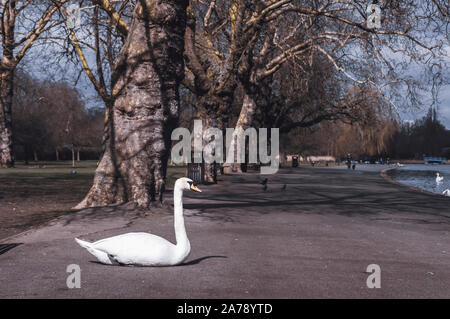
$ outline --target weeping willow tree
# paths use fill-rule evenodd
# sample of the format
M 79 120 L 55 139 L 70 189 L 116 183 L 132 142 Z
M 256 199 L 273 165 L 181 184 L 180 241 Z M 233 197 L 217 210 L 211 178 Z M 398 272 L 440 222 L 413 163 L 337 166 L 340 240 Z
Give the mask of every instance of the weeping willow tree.
M 391 112 L 385 101 L 377 91 L 369 87 L 354 87 L 349 89 L 344 99 L 344 103 L 347 103 L 354 112 L 358 114 L 357 118 L 347 121 L 343 120 L 335 124 L 334 130 L 334 134 L 338 134 L 335 143 L 335 155 L 339 156 L 343 156 L 348 153 L 370 156 L 380 155 L 386 152 L 389 146 L 389 143 L 394 135 L 398 130 L 398 126 L 395 113 Z
M 379 96 L 378 92 L 366 86 L 349 88 L 343 99 L 337 103 L 342 111 L 338 117 L 334 115 L 325 117 L 313 125 L 309 125 L 310 121 L 306 121 L 304 127 L 296 127 L 283 137 L 282 149 L 294 154 L 313 155 L 331 155 L 338 158 L 344 157 L 349 153 L 356 155 L 374 156 L 384 154 L 388 149 L 392 138 L 398 130 L 397 117 L 395 113 L 389 110 L 384 99 Z
M 342 157 L 349 153 L 356 155 L 375 156 L 383 154 L 388 150 L 389 143 L 398 129 L 398 125 L 394 122 L 386 120 L 377 120 L 377 121 L 368 125 L 341 123 L 338 129 L 339 135 L 335 143 L 336 146 L 334 151 L 338 157 Z

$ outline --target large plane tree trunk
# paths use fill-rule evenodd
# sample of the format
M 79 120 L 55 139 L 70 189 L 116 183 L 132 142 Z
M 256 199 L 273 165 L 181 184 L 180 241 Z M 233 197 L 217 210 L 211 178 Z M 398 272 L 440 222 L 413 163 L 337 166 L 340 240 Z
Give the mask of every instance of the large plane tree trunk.
M 13 144 L 12 131 L 12 109 L 13 87 L 14 69 L 3 70 L 0 75 L 0 145 L 0 167 L 9 168 L 14 166 Z
M 219 163 L 211 163 L 204 160 L 203 165 L 203 177 L 204 183 L 217 183 L 217 170 Z M 203 135 L 205 130 L 209 128 L 213 127 L 221 129 L 221 124 L 218 117 L 215 113 L 210 113 L 206 112 L 201 114 L 204 115 L 201 117 L 203 130 L 204 130 Z M 211 155 L 214 155 L 215 149 L 207 150 L 205 149 L 206 145 L 211 142 L 203 138 L 202 142 L 202 146 L 205 152 L 211 152 Z
M 198 116 L 202 121 L 202 125 L 204 132 L 209 128 L 217 128 L 223 132 L 228 121 L 231 108 L 232 98 L 232 94 L 224 94 L 220 97 L 212 94 L 206 94 L 199 99 L 198 112 Z M 203 179 L 205 183 L 217 183 L 217 171 L 221 163 L 218 162 L 214 163 L 208 163 L 204 161 Z M 208 152 L 204 147 L 212 141 L 206 140 L 204 135 L 202 147 Z M 213 151 L 211 155 L 215 155 Z
M 165 184 L 167 161 L 170 150 L 170 134 L 178 120 L 179 102 L 178 86 L 184 75 L 183 52 L 187 1 L 173 0 L 160 1 L 154 0 L 141 0 L 137 2 L 127 39 L 121 51 L 113 76 L 113 106 L 110 113 L 105 151 L 94 178 L 94 184 L 85 199 L 76 208 L 80 208 L 132 201 L 141 207 L 149 207 L 153 203 L 162 201 Z

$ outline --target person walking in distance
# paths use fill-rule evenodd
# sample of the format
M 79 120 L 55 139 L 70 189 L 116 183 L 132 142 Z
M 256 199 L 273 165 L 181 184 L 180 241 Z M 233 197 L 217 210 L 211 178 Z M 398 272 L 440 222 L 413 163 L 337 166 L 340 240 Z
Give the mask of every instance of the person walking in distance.
M 348 153 L 347 156 L 347 166 L 349 170 L 351 167 L 351 163 L 352 157 L 350 153 Z

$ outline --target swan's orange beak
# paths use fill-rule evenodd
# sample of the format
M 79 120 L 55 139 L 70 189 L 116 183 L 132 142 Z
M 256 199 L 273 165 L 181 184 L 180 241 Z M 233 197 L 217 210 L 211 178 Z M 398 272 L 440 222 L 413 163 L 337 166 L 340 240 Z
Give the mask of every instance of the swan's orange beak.
M 202 192 L 196 185 L 192 184 L 191 183 L 191 188 L 190 189 L 197 192 Z

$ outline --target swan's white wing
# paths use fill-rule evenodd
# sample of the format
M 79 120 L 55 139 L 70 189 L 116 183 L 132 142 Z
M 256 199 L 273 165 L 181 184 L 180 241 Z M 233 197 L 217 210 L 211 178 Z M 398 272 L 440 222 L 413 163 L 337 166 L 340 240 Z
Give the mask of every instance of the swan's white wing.
M 93 242 L 93 247 L 106 253 L 112 258 L 120 263 L 125 264 L 152 265 L 166 265 L 171 263 L 171 260 L 174 254 L 175 246 L 171 243 L 163 238 L 149 233 L 128 233 L 100 240 L 94 243 Z

